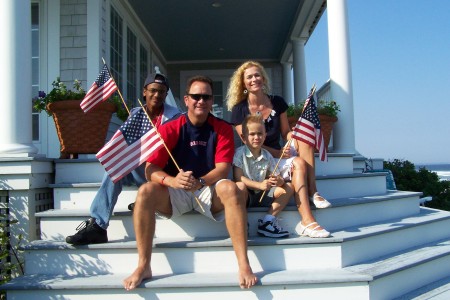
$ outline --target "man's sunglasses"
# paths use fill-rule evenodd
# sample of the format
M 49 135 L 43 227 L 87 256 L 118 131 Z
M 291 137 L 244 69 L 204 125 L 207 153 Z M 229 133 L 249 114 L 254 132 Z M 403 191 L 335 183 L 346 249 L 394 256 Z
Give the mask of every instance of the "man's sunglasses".
M 196 101 L 200 101 L 198 100 L 203 99 L 205 101 L 207 101 L 212 100 L 213 96 L 214 95 L 202 94 L 189 94 L 187 95 Z

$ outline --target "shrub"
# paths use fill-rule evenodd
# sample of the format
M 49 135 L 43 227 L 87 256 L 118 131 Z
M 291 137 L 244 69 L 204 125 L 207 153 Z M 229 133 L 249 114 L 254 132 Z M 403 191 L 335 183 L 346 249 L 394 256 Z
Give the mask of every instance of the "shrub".
M 433 208 L 450 211 L 450 181 L 440 181 L 437 173 L 430 171 L 425 168 L 421 168 L 417 171 L 413 163 L 406 160 L 393 159 L 395 160 L 384 162 L 384 168 L 391 170 L 393 174 L 395 181 L 398 190 L 413 191 L 422 192 L 424 197 L 430 196 L 434 199 L 430 202 L 427 202 L 427 206 Z

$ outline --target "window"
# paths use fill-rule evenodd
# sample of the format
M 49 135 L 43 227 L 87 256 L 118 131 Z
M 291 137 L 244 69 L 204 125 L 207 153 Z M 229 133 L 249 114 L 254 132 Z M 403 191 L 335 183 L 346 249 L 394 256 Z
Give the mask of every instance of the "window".
M 39 43 L 39 3 L 31 3 L 31 34 L 32 42 L 31 40 L 32 54 L 32 97 L 36 97 L 38 95 L 39 87 L 39 64 L 40 60 Z M 32 112 L 32 140 L 37 142 L 40 138 L 39 127 L 39 113 L 33 109 Z
M 134 28 L 130 17 L 125 12 L 115 9 L 111 5 L 110 32 L 110 68 L 112 75 L 116 81 L 121 92 L 125 100 L 133 106 L 138 105 L 137 100 L 142 98 L 142 94 L 143 84 L 148 73 L 148 67 L 150 63 L 150 55 L 141 36 L 139 31 Z M 123 13 L 126 15 L 118 15 Z
M 143 90 L 143 85 L 146 78 L 148 74 L 148 54 L 146 49 L 141 43 L 140 46 L 140 79 L 138 85 L 140 87 L 139 90 L 140 94 Z
M 123 70 L 122 66 L 123 48 L 123 41 L 122 43 L 123 35 L 122 29 L 123 25 L 123 21 L 115 9 L 111 6 L 110 23 L 111 21 L 110 30 L 110 55 L 111 59 L 110 66 L 110 71 L 118 86 L 119 90 L 122 90 L 122 82 Z
M 213 84 L 213 97 L 214 95 L 213 113 L 216 117 L 223 118 L 223 85 L 222 81 L 214 81 Z
M 136 37 L 129 27 L 127 30 L 127 99 L 132 103 L 136 103 L 137 101 L 136 93 L 137 89 L 137 84 L 136 80 L 137 76 L 137 41 Z

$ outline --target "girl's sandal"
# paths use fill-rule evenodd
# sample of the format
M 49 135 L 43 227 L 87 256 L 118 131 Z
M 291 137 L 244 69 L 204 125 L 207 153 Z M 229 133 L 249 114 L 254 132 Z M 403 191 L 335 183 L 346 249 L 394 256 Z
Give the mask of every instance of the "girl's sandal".
M 312 222 L 314 223 L 311 223 L 306 226 L 300 223 L 300 235 L 303 236 L 307 236 L 313 238 L 325 238 L 330 236 L 330 232 L 324 229 L 317 229 L 321 227 L 320 226 L 317 222 Z M 316 224 L 316 226 L 312 228 L 310 228 L 315 224 Z
M 317 192 L 313 195 L 313 196 L 309 198 L 310 201 L 314 203 L 315 207 L 320 209 L 323 208 L 327 208 L 331 206 L 331 203 L 328 201 Z

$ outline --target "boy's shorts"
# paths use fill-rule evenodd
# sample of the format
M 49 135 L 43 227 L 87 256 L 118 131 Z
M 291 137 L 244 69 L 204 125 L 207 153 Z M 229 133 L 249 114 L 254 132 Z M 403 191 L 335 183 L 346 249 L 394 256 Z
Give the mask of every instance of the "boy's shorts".
M 211 212 L 212 198 L 213 193 L 216 185 L 223 181 L 229 179 L 220 179 L 215 185 L 202 187 L 203 188 L 192 193 L 188 191 L 181 189 L 177 189 L 168 187 L 169 194 L 172 207 L 172 216 L 167 215 L 157 212 L 157 215 L 163 218 L 168 219 L 172 219 L 194 210 L 211 219 L 215 221 L 220 222 L 224 221 L 224 211 L 219 212 L 213 215 Z M 193 195 L 195 195 L 202 205 L 203 211 L 200 207 Z
M 275 187 L 272 187 L 270 190 L 266 191 L 262 200 L 260 201 L 263 191 L 259 190 L 254 190 L 248 189 L 249 198 L 248 207 L 270 207 L 272 203 L 274 200 L 273 196 L 274 196 Z

